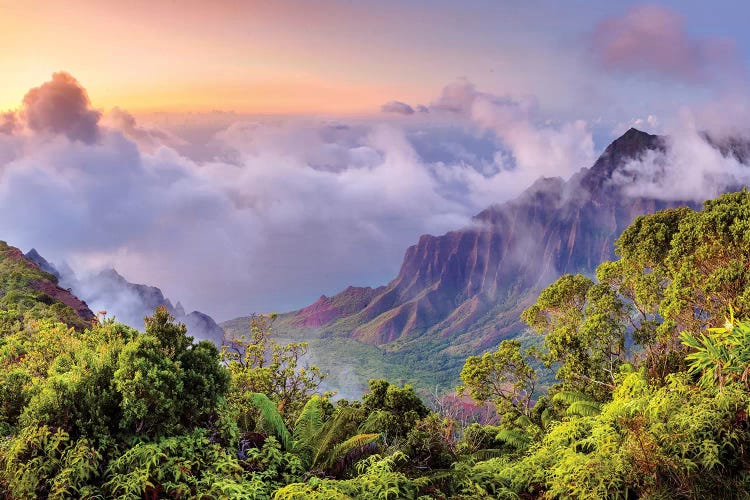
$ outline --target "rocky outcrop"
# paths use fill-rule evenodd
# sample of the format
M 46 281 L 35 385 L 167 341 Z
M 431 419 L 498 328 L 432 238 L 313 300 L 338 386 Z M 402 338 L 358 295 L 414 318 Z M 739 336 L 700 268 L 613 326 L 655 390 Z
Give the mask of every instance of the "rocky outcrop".
M 184 322 L 187 328 L 188 334 L 194 337 L 196 341 L 205 340 L 212 341 L 215 345 L 220 346 L 224 343 L 225 332 L 215 321 L 212 317 L 204 313 L 198 311 L 194 311 L 184 316 L 184 310 L 182 315 L 175 318 L 180 317 L 179 321 Z
M 61 275 L 55 267 L 50 264 L 47 260 L 38 253 L 36 249 L 32 248 L 30 251 L 25 254 L 25 258 L 36 264 L 43 271 L 53 275 L 58 281 L 61 279 Z
M 69 290 L 62 288 L 52 281 L 46 280 L 37 280 L 31 283 L 32 288 L 41 292 L 52 298 L 55 301 L 64 304 L 74 310 L 78 316 L 88 323 L 96 319 L 94 314 L 89 308 L 86 302 L 82 301 Z

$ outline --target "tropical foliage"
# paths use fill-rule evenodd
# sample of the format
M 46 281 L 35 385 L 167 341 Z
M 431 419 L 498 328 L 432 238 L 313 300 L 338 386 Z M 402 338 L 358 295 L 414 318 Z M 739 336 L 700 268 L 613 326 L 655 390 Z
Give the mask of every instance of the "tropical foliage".
M 0 491 L 5 498 L 241 498 L 256 499 L 681 498 L 750 497 L 750 193 L 742 191 L 707 202 L 703 211 L 680 208 L 638 218 L 616 241 L 618 260 L 601 264 L 594 276 L 564 275 L 544 290 L 522 316 L 539 339 L 536 348 L 508 339 L 486 353 L 466 359 L 457 395 L 430 395 L 431 409 L 413 387 L 374 379 L 359 402 L 340 399 L 319 389 L 325 374 L 305 364 L 305 343 L 279 344 L 273 338 L 271 317 L 254 316 L 246 338 L 235 339 L 221 351 L 208 342 L 195 343 L 164 309 L 157 309 L 140 332 L 107 319 L 92 324 L 66 323 L 63 307 L 52 308 L 33 290 L 26 292 L 28 268 L 1 273 L 4 297 L 0 336 Z M 548 388 L 538 384 L 540 363 L 556 371 L 556 381 Z

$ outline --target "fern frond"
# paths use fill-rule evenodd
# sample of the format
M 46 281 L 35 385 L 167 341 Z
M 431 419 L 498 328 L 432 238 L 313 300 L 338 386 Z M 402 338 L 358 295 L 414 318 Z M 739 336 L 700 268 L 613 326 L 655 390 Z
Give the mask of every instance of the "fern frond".
M 476 451 L 470 455 L 475 461 L 484 461 L 503 456 L 505 452 L 499 449 L 481 449 Z
M 265 430 L 272 433 L 278 437 L 284 449 L 288 451 L 292 449 L 293 445 L 293 441 L 292 436 L 287 429 L 284 423 L 283 419 L 276 406 L 265 394 L 259 393 L 252 393 L 251 400 L 254 406 L 259 409 L 262 419 L 262 425 Z
M 553 401 L 561 402 L 568 405 L 567 412 L 570 415 L 575 415 L 584 417 L 589 416 L 593 416 L 599 414 L 601 410 L 601 404 L 593 400 L 583 393 L 576 391 L 561 391 L 553 396 Z
M 601 411 L 601 405 L 595 402 L 591 401 L 576 401 L 571 403 L 566 412 L 571 415 L 574 415 L 582 417 L 588 417 L 598 415 Z
M 439 470 L 427 475 L 418 477 L 413 480 L 414 483 L 417 488 L 425 488 L 442 482 L 451 481 L 454 477 L 454 472 L 447 470 Z
M 374 453 L 376 449 L 372 449 L 367 453 L 367 445 L 374 443 L 379 439 L 380 434 L 358 434 L 335 446 L 331 451 L 325 463 L 325 467 L 329 468 L 344 459 L 348 458 L 356 460 L 367 454 Z
M 311 399 L 306 403 L 295 423 L 294 428 L 293 435 L 295 443 L 302 446 L 309 445 L 320 432 L 323 427 L 323 417 L 322 398 L 314 394 Z
M 358 416 L 358 411 L 353 408 L 340 408 L 332 418 L 325 422 L 324 427 L 316 437 L 312 445 L 315 450 L 315 454 L 312 461 L 313 465 L 321 463 L 323 459 L 334 446 L 346 438 L 349 425 L 357 420 Z
M 514 429 L 503 429 L 498 432 L 496 439 L 505 443 L 519 450 L 525 449 L 531 442 L 531 438 L 529 435 L 522 431 Z
M 387 427 L 390 417 L 387 411 L 381 410 L 376 410 L 371 412 L 367 419 L 358 427 L 358 432 L 363 433 L 373 433 L 378 431 Z
M 587 395 L 581 392 L 577 391 L 562 391 L 555 393 L 552 397 L 552 401 L 568 404 L 568 405 L 578 401 L 591 399 Z

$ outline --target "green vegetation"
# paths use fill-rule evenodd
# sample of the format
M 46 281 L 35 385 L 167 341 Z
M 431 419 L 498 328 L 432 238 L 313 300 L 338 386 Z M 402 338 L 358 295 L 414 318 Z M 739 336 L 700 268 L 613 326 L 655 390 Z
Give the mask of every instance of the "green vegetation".
M 25 259 L 19 250 L 10 246 L 5 241 L 0 241 L 0 331 L 5 332 L 22 330 L 25 321 L 46 318 L 53 318 L 59 321 L 78 328 L 85 328 L 90 323 L 79 316 L 72 308 L 46 293 L 45 291 L 56 288 L 58 278 L 41 270 L 37 266 Z
M 464 361 L 458 407 L 469 404 L 468 398 L 494 405 L 495 415 L 471 418 L 443 400 L 428 408 L 413 387 L 375 378 L 360 401 L 337 399 L 321 390 L 326 375 L 305 363 L 308 345 L 302 342 L 280 343 L 271 331 L 271 318 L 253 317 L 246 334 L 220 351 L 208 342 L 195 343 L 163 308 L 147 319 L 143 334 L 109 320 L 83 328 L 62 322 L 59 312 L 31 290 L 25 300 L 3 302 L 7 319 L 0 328 L 0 491 L 5 498 L 228 498 L 269 499 L 668 498 L 749 497 L 750 485 L 750 193 L 742 191 L 707 202 L 703 211 L 673 209 L 638 218 L 617 240 L 617 261 L 600 264 L 595 277 L 564 275 L 543 291 L 522 316 L 539 338 L 504 341 L 492 351 Z M 2 273 L 2 285 L 22 296 L 36 278 L 25 267 L 17 277 Z M 540 365 L 557 373 L 552 384 L 541 384 Z

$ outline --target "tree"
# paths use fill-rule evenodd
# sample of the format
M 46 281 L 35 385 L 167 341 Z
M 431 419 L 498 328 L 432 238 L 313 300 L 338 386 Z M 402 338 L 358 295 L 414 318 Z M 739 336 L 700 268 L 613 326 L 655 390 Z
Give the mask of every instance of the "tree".
M 514 414 L 514 418 L 521 416 L 530 417 L 537 376 L 535 370 L 530 366 L 526 357 L 522 352 L 520 342 L 513 340 L 504 340 L 496 351 L 479 356 L 472 356 L 467 359 L 460 375 L 464 385 L 459 391 L 467 391 L 472 398 L 480 403 L 489 402 L 494 403 L 500 415 Z
M 247 398 L 253 393 L 262 393 L 273 400 L 288 425 L 293 421 L 310 398 L 319 388 L 326 376 L 318 367 L 302 365 L 302 360 L 307 352 L 307 343 L 302 342 L 280 345 L 272 339 L 271 324 L 275 318 L 275 314 L 268 317 L 255 315 L 250 320 L 250 339 L 242 337 L 234 339 L 222 351 L 222 359 L 226 362 L 231 375 L 232 383 L 229 397 L 231 402 L 243 416 L 244 430 L 251 430 L 252 413 L 254 407 Z
M 547 365 L 559 363 L 557 378 L 562 382 L 564 390 L 576 390 L 604 400 L 612 389 L 619 366 L 626 358 L 625 345 L 626 330 L 625 319 L 629 311 L 619 296 L 607 284 L 596 284 L 593 280 L 581 275 L 563 275 L 539 295 L 536 303 L 522 313 L 522 319 L 539 333 L 544 335 L 544 346 L 546 350 L 543 357 Z
M 113 379 L 115 386 L 122 396 L 122 420 L 120 426 L 136 433 L 151 434 L 169 434 L 181 429 L 190 429 L 198 425 L 207 425 L 215 413 L 229 387 L 229 374 L 221 364 L 219 352 L 209 341 L 194 345 L 183 324 L 176 324 L 164 307 L 158 307 L 151 318 L 146 318 L 146 332 L 127 344 L 121 352 Z
M 535 330 L 545 336 L 546 358 L 548 363 L 561 362 L 558 376 L 565 389 L 587 393 L 600 401 L 606 400 L 620 365 L 630 357 L 623 347 L 629 334 L 642 353 L 651 376 L 662 379 L 669 373 L 685 368 L 679 332 L 686 331 L 698 334 L 706 328 L 721 326 L 724 316 L 731 307 L 740 317 L 750 313 L 750 193 L 743 191 L 724 195 L 704 203 L 704 209 L 698 212 L 686 207 L 667 210 L 639 217 L 621 234 L 616 243 L 617 261 L 601 263 L 596 272 L 597 282 L 580 275 L 564 275 L 541 293 L 536 303 L 523 313 L 522 318 Z
M 716 199 L 705 201 L 703 211 L 688 213 L 681 222 L 679 231 L 674 235 L 666 262 L 671 278 L 660 311 L 665 320 L 664 331 L 674 338 L 681 329 L 697 333 L 707 327 L 720 327 L 730 307 L 736 316 L 742 318 L 750 316 L 750 192 L 744 190 L 740 192 L 725 194 Z
M 386 444 L 393 444 L 403 440 L 420 419 L 425 418 L 430 412 L 411 385 L 400 387 L 394 385 L 383 379 L 374 379 L 369 381 L 370 391 L 362 396 L 362 405 L 368 417 L 359 428 L 365 432 L 377 432 L 383 435 Z

